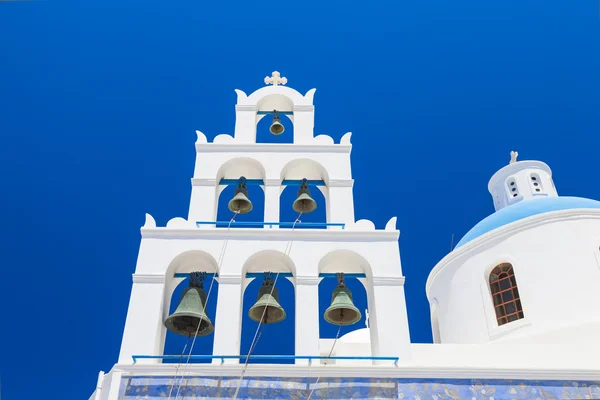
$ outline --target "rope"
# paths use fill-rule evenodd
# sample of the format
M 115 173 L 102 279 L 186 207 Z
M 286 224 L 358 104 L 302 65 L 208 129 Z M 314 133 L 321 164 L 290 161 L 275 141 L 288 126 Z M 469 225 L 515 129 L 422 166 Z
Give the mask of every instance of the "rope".
M 223 245 L 217 263 L 217 268 L 216 275 L 218 276 L 220 272 L 221 265 L 224 258 L 225 252 L 228 242 L 228 237 L 227 235 Z M 195 335 L 194 335 L 186 361 L 185 366 L 188 366 L 191 356 L 199 330 L 201 324 L 199 323 L 197 327 Z M 211 293 L 215 280 L 213 276 L 207 295 L 206 303 L 203 306 L 203 312 L 205 312 Z M 236 211 L 231 219 L 228 224 L 227 231 L 229 231 L 232 223 L 237 215 L 239 214 L 239 211 Z M 174 399 L 176 400 L 179 394 L 181 387 L 181 383 L 179 383 L 176 394 Z M 173 388 L 175 384 L 175 380 L 174 380 L 169 393 L 168 399 L 170 399 Z M 177 368 L 175 378 L 177 378 L 177 373 L 181 364 L 181 360 Z M 183 367 L 181 376 L 183 380 Z M 185 353 L 185 347 L 184 350 Z M 187 379 L 186 382 L 187 385 Z
M 242 369 L 237 387 L 233 399 L 235 400 L 238 396 L 242 381 L 249 362 L 249 358 L 258 343 L 258 340 L 262 334 L 261 326 L 267 324 L 263 324 L 263 322 L 269 303 L 268 301 L 267 304 L 264 308 L 260 321 L 259 325 L 256 331 L 247 356 L 244 365 Z M 285 255 L 289 256 L 293 242 L 291 239 L 286 246 Z M 302 210 L 292 225 L 291 231 L 293 231 L 296 225 L 300 220 L 302 214 Z M 270 294 L 272 296 L 273 292 L 279 276 L 280 272 L 277 272 L 274 281 Z M 270 300 L 272 297 L 269 297 L 269 302 Z
M 181 365 L 182 360 L 190 340 L 190 336 L 192 335 L 188 335 L 187 339 L 181 354 L 178 364 L 176 368 L 175 375 L 173 382 L 171 386 L 169 394 L 169 399 L 170 397 L 172 392 L 176 381 L 179 369 Z
M 335 339 L 333 343 L 330 351 L 329 354 L 325 360 L 324 365 L 327 365 L 327 361 L 331 356 L 333 352 L 334 348 L 339 337 L 341 332 L 342 324 L 343 319 L 340 320 L 340 325 L 337 332 Z M 316 388 L 317 383 L 319 382 L 320 376 L 318 376 L 315 382 L 312 390 L 306 400 L 310 400 Z

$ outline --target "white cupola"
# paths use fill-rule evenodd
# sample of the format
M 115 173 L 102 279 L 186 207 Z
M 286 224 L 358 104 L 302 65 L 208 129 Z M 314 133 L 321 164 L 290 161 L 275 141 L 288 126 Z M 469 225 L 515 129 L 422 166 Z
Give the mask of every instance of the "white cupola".
M 517 161 L 518 152 L 512 150 L 510 163 L 495 173 L 490 180 L 488 184 L 488 189 L 493 198 L 495 210 L 497 211 L 509 205 L 522 201 L 542 197 L 557 197 L 558 195 L 552 177 L 552 171 L 548 165 L 540 161 L 534 161 L 530 160 L 522 161 Z

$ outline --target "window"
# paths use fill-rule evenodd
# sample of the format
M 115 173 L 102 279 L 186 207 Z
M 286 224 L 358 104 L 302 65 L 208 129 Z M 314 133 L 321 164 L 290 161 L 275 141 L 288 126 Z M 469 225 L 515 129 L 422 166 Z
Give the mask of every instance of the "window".
M 530 182 L 532 189 L 533 194 L 539 194 L 543 193 L 543 189 L 541 180 L 538 174 L 534 173 L 530 175 Z
M 519 196 L 519 193 L 518 188 L 516 182 L 514 178 L 511 178 L 507 180 L 507 184 L 509 195 L 509 197 L 515 198 Z
M 517 286 L 512 265 L 509 263 L 504 263 L 495 267 L 491 272 L 489 278 L 490 287 L 498 325 L 501 325 L 524 318 L 524 315 Z

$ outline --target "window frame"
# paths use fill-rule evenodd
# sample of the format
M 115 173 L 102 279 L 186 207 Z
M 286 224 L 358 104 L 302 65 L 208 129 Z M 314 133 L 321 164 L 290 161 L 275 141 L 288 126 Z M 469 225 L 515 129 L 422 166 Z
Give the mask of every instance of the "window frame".
M 489 339 L 494 340 L 500 338 L 525 327 L 531 325 L 531 321 L 528 316 L 526 295 L 522 292 L 523 287 L 520 284 L 518 276 L 519 264 L 514 258 L 505 255 L 496 259 L 495 262 L 491 263 L 485 268 L 480 288 L 485 316 L 487 324 Z M 498 326 L 498 323 L 492 293 L 492 289 L 490 283 L 490 276 L 492 271 L 498 266 L 506 263 L 512 266 L 516 284 L 519 291 L 519 297 L 524 317 Z

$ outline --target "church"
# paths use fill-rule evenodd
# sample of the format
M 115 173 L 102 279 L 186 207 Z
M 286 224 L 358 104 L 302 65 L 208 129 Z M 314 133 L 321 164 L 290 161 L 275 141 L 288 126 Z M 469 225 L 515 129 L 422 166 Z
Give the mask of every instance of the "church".
M 158 226 L 152 216 L 146 213 L 132 287 L 117 363 L 108 372 L 100 372 L 90 400 L 179 399 L 477 399 L 600 399 L 600 201 L 558 195 L 549 166 L 542 161 L 520 160 L 514 151 L 487 184 L 496 211 L 474 226 L 441 261 L 432 267 L 426 286 L 434 344 L 412 344 L 410 339 L 396 217 L 391 215 L 384 229 L 377 229 L 369 219 L 355 220 L 351 159 L 351 133 L 345 134 L 337 144 L 329 135 L 314 135 L 314 88 L 303 94 L 287 86 L 287 79 L 276 71 L 264 79 L 265 85 L 249 95 L 238 89 L 234 135 L 220 134 L 211 142 L 198 130 L 188 218 L 174 217 L 164 226 Z M 264 330 L 273 329 L 287 316 L 278 288 L 284 282 L 293 284 L 295 329 L 294 355 L 261 355 L 253 351 Z M 249 352 L 241 353 L 243 298 L 253 280 L 261 285 L 248 315 L 257 326 Z M 333 281 L 330 305 L 324 313 L 325 321 L 339 329 L 335 339 L 320 337 L 319 282 Z M 257 124 L 264 118 L 272 120 L 270 131 L 275 136 L 290 134 L 281 122 L 286 117 L 293 123 L 293 143 L 257 143 Z M 264 221 L 235 221 L 237 215 L 250 214 L 255 207 L 247 188 L 257 186 L 264 192 Z M 298 215 L 295 221 L 280 221 L 280 195 L 289 186 L 297 195 L 292 207 Z M 235 192 L 228 204 L 229 221 L 217 221 L 219 201 L 226 186 L 235 185 Z M 186 345 L 178 354 L 165 354 L 166 332 L 183 337 Z M 354 278 L 365 288 L 367 311 L 355 306 L 356 296 L 346 283 Z M 209 334 L 214 336 L 212 354 L 196 354 L 194 346 Z M 318 207 L 324 207 L 325 223 L 302 222 L 302 217 Z M 212 316 L 205 304 L 215 295 L 217 309 Z M 180 283 L 186 286 L 179 298 L 172 298 Z M 314 201 L 315 189 L 323 196 L 324 205 Z M 356 327 L 350 333 L 340 334 L 342 327 Z M 173 313 L 169 307 L 173 300 L 178 305 Z M 366 326 L 356 323 L 368 315 Z

